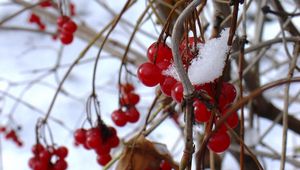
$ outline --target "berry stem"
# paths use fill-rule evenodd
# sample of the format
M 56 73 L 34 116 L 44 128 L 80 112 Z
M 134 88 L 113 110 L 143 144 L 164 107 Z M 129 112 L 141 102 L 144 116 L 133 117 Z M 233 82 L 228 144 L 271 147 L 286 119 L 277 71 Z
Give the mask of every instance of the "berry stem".
M 180 56 L 179 47 L 180 39 L 181 39 L 184 27 L 184 21 L 192 14 L 196 7 L 200 4 L 201 0 L 194 0 L 185 8 L 179 16 L 175 23 L 172 33 L 172 47 L 171 45 L 172 50 L 175 67 L 181 81 L 183 85 L 184 92 L 183 92 L 186 103 L 187 104 L 185 112 L 186 119 L 185 134 L 186 134 L 185 141 L 185 147 L 183 155 L 181 161 L 180 166 L 180 170 L 189 169 L 191 169 L 191 161 L 192 155 L 194 151 L 193 144 L 193 115 L 192 98 L 194 92 L 194 88 L 191 83 L 184 69 L 182 61 Z

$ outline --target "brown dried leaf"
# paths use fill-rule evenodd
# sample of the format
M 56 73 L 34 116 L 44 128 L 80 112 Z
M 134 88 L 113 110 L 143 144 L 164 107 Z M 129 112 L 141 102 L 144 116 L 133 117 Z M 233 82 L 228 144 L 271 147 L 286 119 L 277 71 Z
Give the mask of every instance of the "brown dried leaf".
M 167 149 L 166 145 L 160 143 L 152 142 L 146 139 L 143 135 L 139 135 L 139 136 L 129 141 L 124 149 L 120 159 L 117 166 L 116 170 L 134 170 L 159 169 L 160 164 L 162 160 L 166 160 L 167 161 L 172 165 L 173 169 L 178 170 L 178 166 L 173 160 L 168 150 Z

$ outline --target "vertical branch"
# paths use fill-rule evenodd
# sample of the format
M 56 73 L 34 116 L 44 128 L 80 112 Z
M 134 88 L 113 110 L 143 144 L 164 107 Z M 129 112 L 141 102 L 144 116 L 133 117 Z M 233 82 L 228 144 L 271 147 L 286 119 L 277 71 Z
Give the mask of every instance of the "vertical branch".
M 239 58 L 239 81 L 240 97 L 242 100 L 243 96 L 243 71 L 244 65 L 243 67 L 244 56 L 245 44 L 247 40 L 246 29 L 246 16 L 247 6 L 246 8 L 247 1 L 245 1 L 243 7 L 243 11 L 242 16 L 243 20 L 242 25 L 242 31 L 243 33 Z M 240 137 L 242 141 L 242 142 L 240 142 L 240 170 L 244 170 L 244 150 L 245 150 L 243 142 L 244 142 L 244 107 L 241 107 L 241 111 L 240 130 Z
M 285 87 L 284 105 L 283 116 L 282 125 L 283 123 L 282 141 L 281 159 L 280 164 L 280 170 L 284 170 L 285 169 L 286 155 L 287 139 L 288 121 L 288 116 L 289 98 L 289 93 L 290 83 L 287 83 Z M 299 44 L 296 44 L 294 50 L 294 55 L 290 63 L 290 68 L 287 76 L 289 81 L 293 76 L 293 73 L 297 63 L 297 59 L 300 51 L 299 47 L 300 48 Z
M 183 155 L 181 159 L 180 168 L 180 170 L 186 169 L 191 169 L 191 159 L 194 148 L 193 147 L 193 116 L 192 97 L 194 90 L 194 88 L 191 83 L 184 69 L 182 61 L 180 56 L 179 47 L 180 39 L 181 39 L 184 27 L 184 21 L 192 14 L 196 7 L 200 4 L 200 0 L 194 0 L 184 9 L 177 19 L 172 32 L 172 46 L 171 46 L 176 70 L 183 85 L 184 93 L 184 98 L 186 102 L 185 119 L 186 117 L 185 134 L 186 134 L 185 141 L 185 147 Z

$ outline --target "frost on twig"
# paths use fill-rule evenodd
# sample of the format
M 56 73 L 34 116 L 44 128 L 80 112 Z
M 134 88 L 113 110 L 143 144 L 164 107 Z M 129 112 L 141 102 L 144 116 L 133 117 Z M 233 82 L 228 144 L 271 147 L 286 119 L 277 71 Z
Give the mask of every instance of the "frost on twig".
M 197 46 L 199 50 L 199 54 L 191 61 L 191 64 L 188 69 L 188 76 L 192 84 L 202 84 L 213 81 L 214 80 L 222 75 L 223 67 L 224 69 L 225 63 L 226 54 L 230 48 L 227 46 L 227 42 L 229 34 L 229 28 L 226 28 L 221 34 L 220 38 L 216 38 L 206 41 L 206 43 L 205 44 L 199 43 Z M 163 74 L 166 75 L 174 77 L 175 79 L 179 81 L 179 77 L 176 72 L 174 64 L 171 64 L 169 68 L 168 69 L 163 71 Z

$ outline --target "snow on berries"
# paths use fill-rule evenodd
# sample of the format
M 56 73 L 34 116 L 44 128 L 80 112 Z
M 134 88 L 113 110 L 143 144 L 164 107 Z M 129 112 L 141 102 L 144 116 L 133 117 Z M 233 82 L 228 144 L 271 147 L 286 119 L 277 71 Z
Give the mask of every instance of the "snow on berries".
M 194 121 L 197 123 L 205 123 L 212 119 L 213 128 L 226 113 L 228 109 L 233 103 L 236 97 L 236 89 L 232 84 L 217 80 L 222 74 L 225 63 L 226 52 L 227 52 L 229 48 L 226 42 L 229 35 L 229 29 L 225 29 L 221 34 L 219 38 L 209 40 L 204 43 L 198 38 L 190 37 L 186 39 L 183 39 L 179 45 L 179 50 L 184 69 L 187 71 L 188 76 L 192 83 L 197 93 L 203 92 L 211 99 L 207 100 L 196 97 L 193 100 Z M 137 75 L 140 81 L 146 86 L 153 87 L 159 84 L 161 92 L 167 97 L 171 97 L 176 102 L 180 104 L 183 103 L 183 86 L 176 71 L 171 50 L 168 45 L 161 42 L 154 42 L 148 49 L 147 53 L 148 61 L 140 65 L 137 71 Z M 239 120 L 238 114 L 234 112 L 226 120 L 220 129 L 216 129 L 217 133 L 213 134 L 208 143 L 208 148 L 217 153 L 225 151 L 229 146 L 230 142 L 230 138 L 227 132 L 227 125 L 231 128 L 237 127 Z M 119 123 L 119 125 L 123 126 L 124 122 L 122 122 L 121 116 L 115 116 L 115 122 Z M 112 114 L 117 115 L 124 115 L 121 110 L 117 110 Z M 214 108 L 218 112 L 213 112 Z

